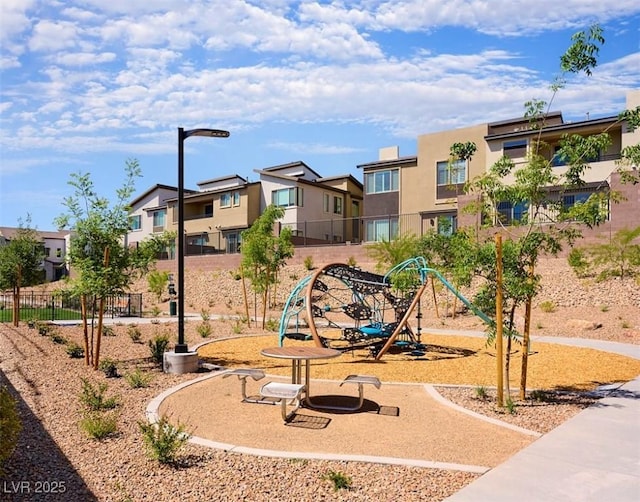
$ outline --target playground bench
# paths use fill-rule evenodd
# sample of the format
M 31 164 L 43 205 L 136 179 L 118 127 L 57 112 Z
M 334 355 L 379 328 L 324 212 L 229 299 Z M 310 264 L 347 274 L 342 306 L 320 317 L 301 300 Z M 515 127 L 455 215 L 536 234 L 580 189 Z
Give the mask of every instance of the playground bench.
M 250 368 L 239 368 L 228 371 L 224 374 L 222 378 L 226 378 L 235 374 L 241 382 L 242 401 L 244 402 L 259 403 L 263 400 L 253 398 L 246 395 L 246 382 L 249 377 L 253 378 L 253 380 L 257 381 L 265 377 L 265 374 L 263 370 Z
M 340 386 L 347 384 L 358 384 L 358 398 L 359 398 L 357 407 L 345 408 L 342 409 L 347 409 L 356 410 L 361 408 L 363 404 L 364 400 L 364 385 L 374 385 L 378 390 L 381 386 L 381 382 L 376 376 L 350 374 L 341 382 Z
M 285 423 L 289 421 L 300 406 L 301 402 L 301 395 L 305 388 L 304 384 L 298 384 L 274 382 L 269 382 L 261 386 L 260 393 L 263 398 L 271 398 L 282 404 L 282 417 Z M 287 414 L 287 401 L 291 401 L 294 406 L 293 410 Z

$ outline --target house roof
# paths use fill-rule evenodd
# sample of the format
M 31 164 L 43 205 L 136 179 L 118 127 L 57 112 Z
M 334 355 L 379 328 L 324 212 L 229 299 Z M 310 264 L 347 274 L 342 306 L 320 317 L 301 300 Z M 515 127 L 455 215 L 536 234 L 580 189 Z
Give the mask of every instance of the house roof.
M 258 173 L 264 172 L 272 175 L 277 171 L 293 168 L 291 167 L 302 167 L 309 171 L 318 178 L 322 177 L 304 162 L 299 160 L 297 161 L 265 168 L 261 170 L 253 170 Z
M 610 116 L 574 122 L 567 122 L 546 126 L 542 128 L 542 132 L 546 134 L 556 132 L 561 132 L 582 129 L 590 127 L 598 127 L 600 126 L 614 123 L 618 120 L 618 116 Z M 527 128 L 527 129 L 486 135 L 484 140 L 494 140 L 506 138 L 527 136 L 539 133 L 540 129 Z M 496 123 L 493 124 L 489 124 L 489 126 L 496 124 Z M 508 123 L 509 121 L 504 122 Z
M 173 191 L 177 192 L 178 188 L 177 187 L 163 184 L 155 184 L 148 189 L 140 195 L 131 201 L 130 200 L 129 206 L 133 206 L 152 193 L 157 190 L 162 189 Z M 192 190 L 185 189 L 185 192 L 194 192 Z
M 359 187 L 362 188 L 363 186 L 362 182 L 350 174 L 345 175 L 339 175 L 335 176 L 318 178 L 316 181 L 322 183 L 332 181 L 347 180 L 351 181 Z
M 63 239 L 70 234 L 70 231 L 43 231 L 35 230 L 36 234 L 42 239 Z M 10 240 L 15 237 L 15 236 L 20 229 L 19 227 L 0 227 L 0 236 L 6 238 L 4 239 Z
M 418 157 L 416 156 L 405 156 L 394 159 L 386 160 L 380 160 L 363 164 L 357 165 L 356 168 L 369 169 L 377 168 L 396 167 L 400 167 L 411 164 L 417 163 Z
M 247 183 L 248 180 L 239 175 L 235 174 L 233 175 L 228 175 L 220 177 L 210 179 L 198 182 L 197 183 L 198 186 L 204 185 L 212 183 L 218 183 L 218 182 L 237 179 L 242 181 L 243 183 Z

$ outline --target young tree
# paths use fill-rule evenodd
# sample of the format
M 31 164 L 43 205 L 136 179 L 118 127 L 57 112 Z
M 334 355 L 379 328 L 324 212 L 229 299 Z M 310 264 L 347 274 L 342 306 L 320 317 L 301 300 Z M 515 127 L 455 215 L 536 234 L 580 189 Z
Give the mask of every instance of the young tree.
M 265 210 L 261 216 L 253 223 L 251 227 L 242 233 L 242 245 L 241 249 L 242 257 L 242 276 L 250 278 L 254 292 L 262 296 L 263 310 L 262 326 L 264 330 L 266 319 L 266 313 L 269 289 L 276 286 L 278 271 L 284 265 L 287 259 L 293 256 L 294 249 L 291 240 L 291 230 L 287 228 L 282 229 L 279 236 L 274 235 L 274 226 L 277 221 L 284 216 L 284 209 L 270 204 Z
M 141 173 L 137 160 L 127 160 L 125 168 L 126 178 L 122 187 L 116 191 L 115 203 L 111 204 L 109 200 L 98 195 L 89 174 L 73 173 L 69 183 L 75 190 L 74 194 L 63 201 L 68 212 L 55 219 L 59 228 L 69 227 L 72 231 L 69 255 L 70 264 L 77 277 L 71 283 L 71 293 L 81 299 L 86 364 L 98 369 L 105 303 L 110 296 L 124 293 L 137 275 L 149 269 L 163 244 L 162 239 L 152 239 L 135 248 L 124 247 L 125 237 L 129 230 L 129 212 L 128 201 L 134 193 L 135 180 Z M 92 320 L 97 307 L 98 321 L 95 343 L 93 321 L 91 325 L 91 334 L 89 338 L 88 323 L 90 305 Z
M 29 228 L 31 221 L 27 216 L 26 227 L 19 221 L 19 227 L 15 235 L 6 246 L 0 246 L 0 290 L 12 289 L 13 299 L 13 325 L 18 327 L 20 316 L 20 293 L 21 287 L 34 285 L 42 282 L 42 262 L 44 258 L 44 248 L 36 230 Z
M 562 190 L 571 190 L 584 184 L 583 175 L 589 167 L 588 160 L 608 146 L 611 141 L 606 131 L 586 137 L 575 135 L 566 135 L 561 139 L 558 153 L 569 167 L 563 175 L 556 174 L 548 154 L 549 147 L 541 139 L 547 113 L 556 94 L 565 84 L 565 75 L 583 73 L 589 76 L 596 65 L 598 52 L 604 41 L 600 27 L 594 24 L 588 31 L 580 31 L 572 37 L 572 44 L 561 58 L 561 76 L 551 85 L 552 97 L 549 103 L 537 100 L 526 103 L 525 117 L 529 117 L 531 130 L 539 132 L 531 142 L 526 162 L 518 167 L 507 157 L 501 158 L 482 175 L 470 181 L 465 188 L 466 193 L 476 195 L 478 202 L 466 209 L 483 214 L 482 220 L 490 226 L 498 226 L 503 234 L 510 236 L 503 248 L 504 281 L 501 290 L 506 322 L 505 331 L 511 340 L 515 332 L 515 312 L 518 307 L 525 306 L 520 397 L 525 398 L 530 319 L 532 300 L 537 292 L 539 280 L 535 270 L 539 257 L 545 253 L 556 255 L 566 243 L 570 245 L 581 235 L 573 223 L 582 223 L 590 227 L 596 226 L 604 221 L 603 198 L 611 195 L 594 193 L 586 202 L 569 207 L 563 206 L 561 198 L 553 197 L 547 187 L 560 186 Z M 486 283 L 474 300 L 487 314 L 495 309 L 497 286 L 496 280 L 496 253 L 492 236 L 483 241 L 480 235 L 465 242 L 465 246 L 474 245 L 475 251 L 465 250 L 465 256 L 473 259 L 463 264 L 473 273 L 485 278 Z M 498 205 L 503 202 L 526 207 L 522 219 L 510 227 L 505 227 L 498 211 Z M 477 151 L 472 143 L 457 143 L 451 146 L 451 166 L 460 160 L 469 161 Z M 640 109 L 621 114 L 619 120 L 635 121 Z M 505 368 L 509 368 L 510 350 L 506 350 Z M 629 149 L 628 153 L 632 154 L 637 150 Z

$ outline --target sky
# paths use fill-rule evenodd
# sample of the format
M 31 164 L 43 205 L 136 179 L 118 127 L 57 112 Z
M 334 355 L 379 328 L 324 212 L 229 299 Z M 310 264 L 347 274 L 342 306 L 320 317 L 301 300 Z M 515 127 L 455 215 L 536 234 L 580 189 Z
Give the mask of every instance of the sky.
M 614 4 L 597 0 L 358 0 L 354 1 L 228 0 L 1 0 L 0 13 L 0 226 L 16 226 L 29 220 L 37 230 L 55 230 L 54 218 L 65 212 L 64 198 L 72 194 L 71 173 L 89 173 L 99 195 L 112 199 L 124 181 L 126 160 L 138 159 L 143 176 L 136 180 L 136 196 L 158 183 L 177 186 L 178 127 L 228 129 L 228 139 L 192 137 L 185 140 L 185 187 L 195 189 L 200 181 L 235 174 L 256 182 L 256 170 L 302 160 L 322 176 L 350 174 L 363 181 L 359 165 L 377 160 L 380 147 L 399 146 L 401 156 L 417 155 L 417 137 L 422 134 L 522 116 L 525 102 L 532 99 L 552 100 L 550 84 L 559 73 L 559 60 L 575 33 L 599 22 L 606 38 L 592 77 L 571 76 L 553 100 L 551 109 L 561 110 L 566 121 L 619 114 L 624 109 L 627 90 L 640 88 L 640 3 L 636 0 L 619 0 Z

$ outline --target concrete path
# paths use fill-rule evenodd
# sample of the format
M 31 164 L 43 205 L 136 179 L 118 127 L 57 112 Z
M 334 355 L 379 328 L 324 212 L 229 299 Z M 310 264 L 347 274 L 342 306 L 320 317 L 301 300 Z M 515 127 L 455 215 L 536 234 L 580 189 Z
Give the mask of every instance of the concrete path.
M 450 502 L 518 501 L 571 502 L 595 502 L 608 501 L 615 502 L 640 501 L 640 377 L 614 389 L 601 389 L 607 396 L 539 439 L 446 500 Z M 640 346 L 591 340 L 554 339 L 538 340 L 590 347 L 640 358 Z

